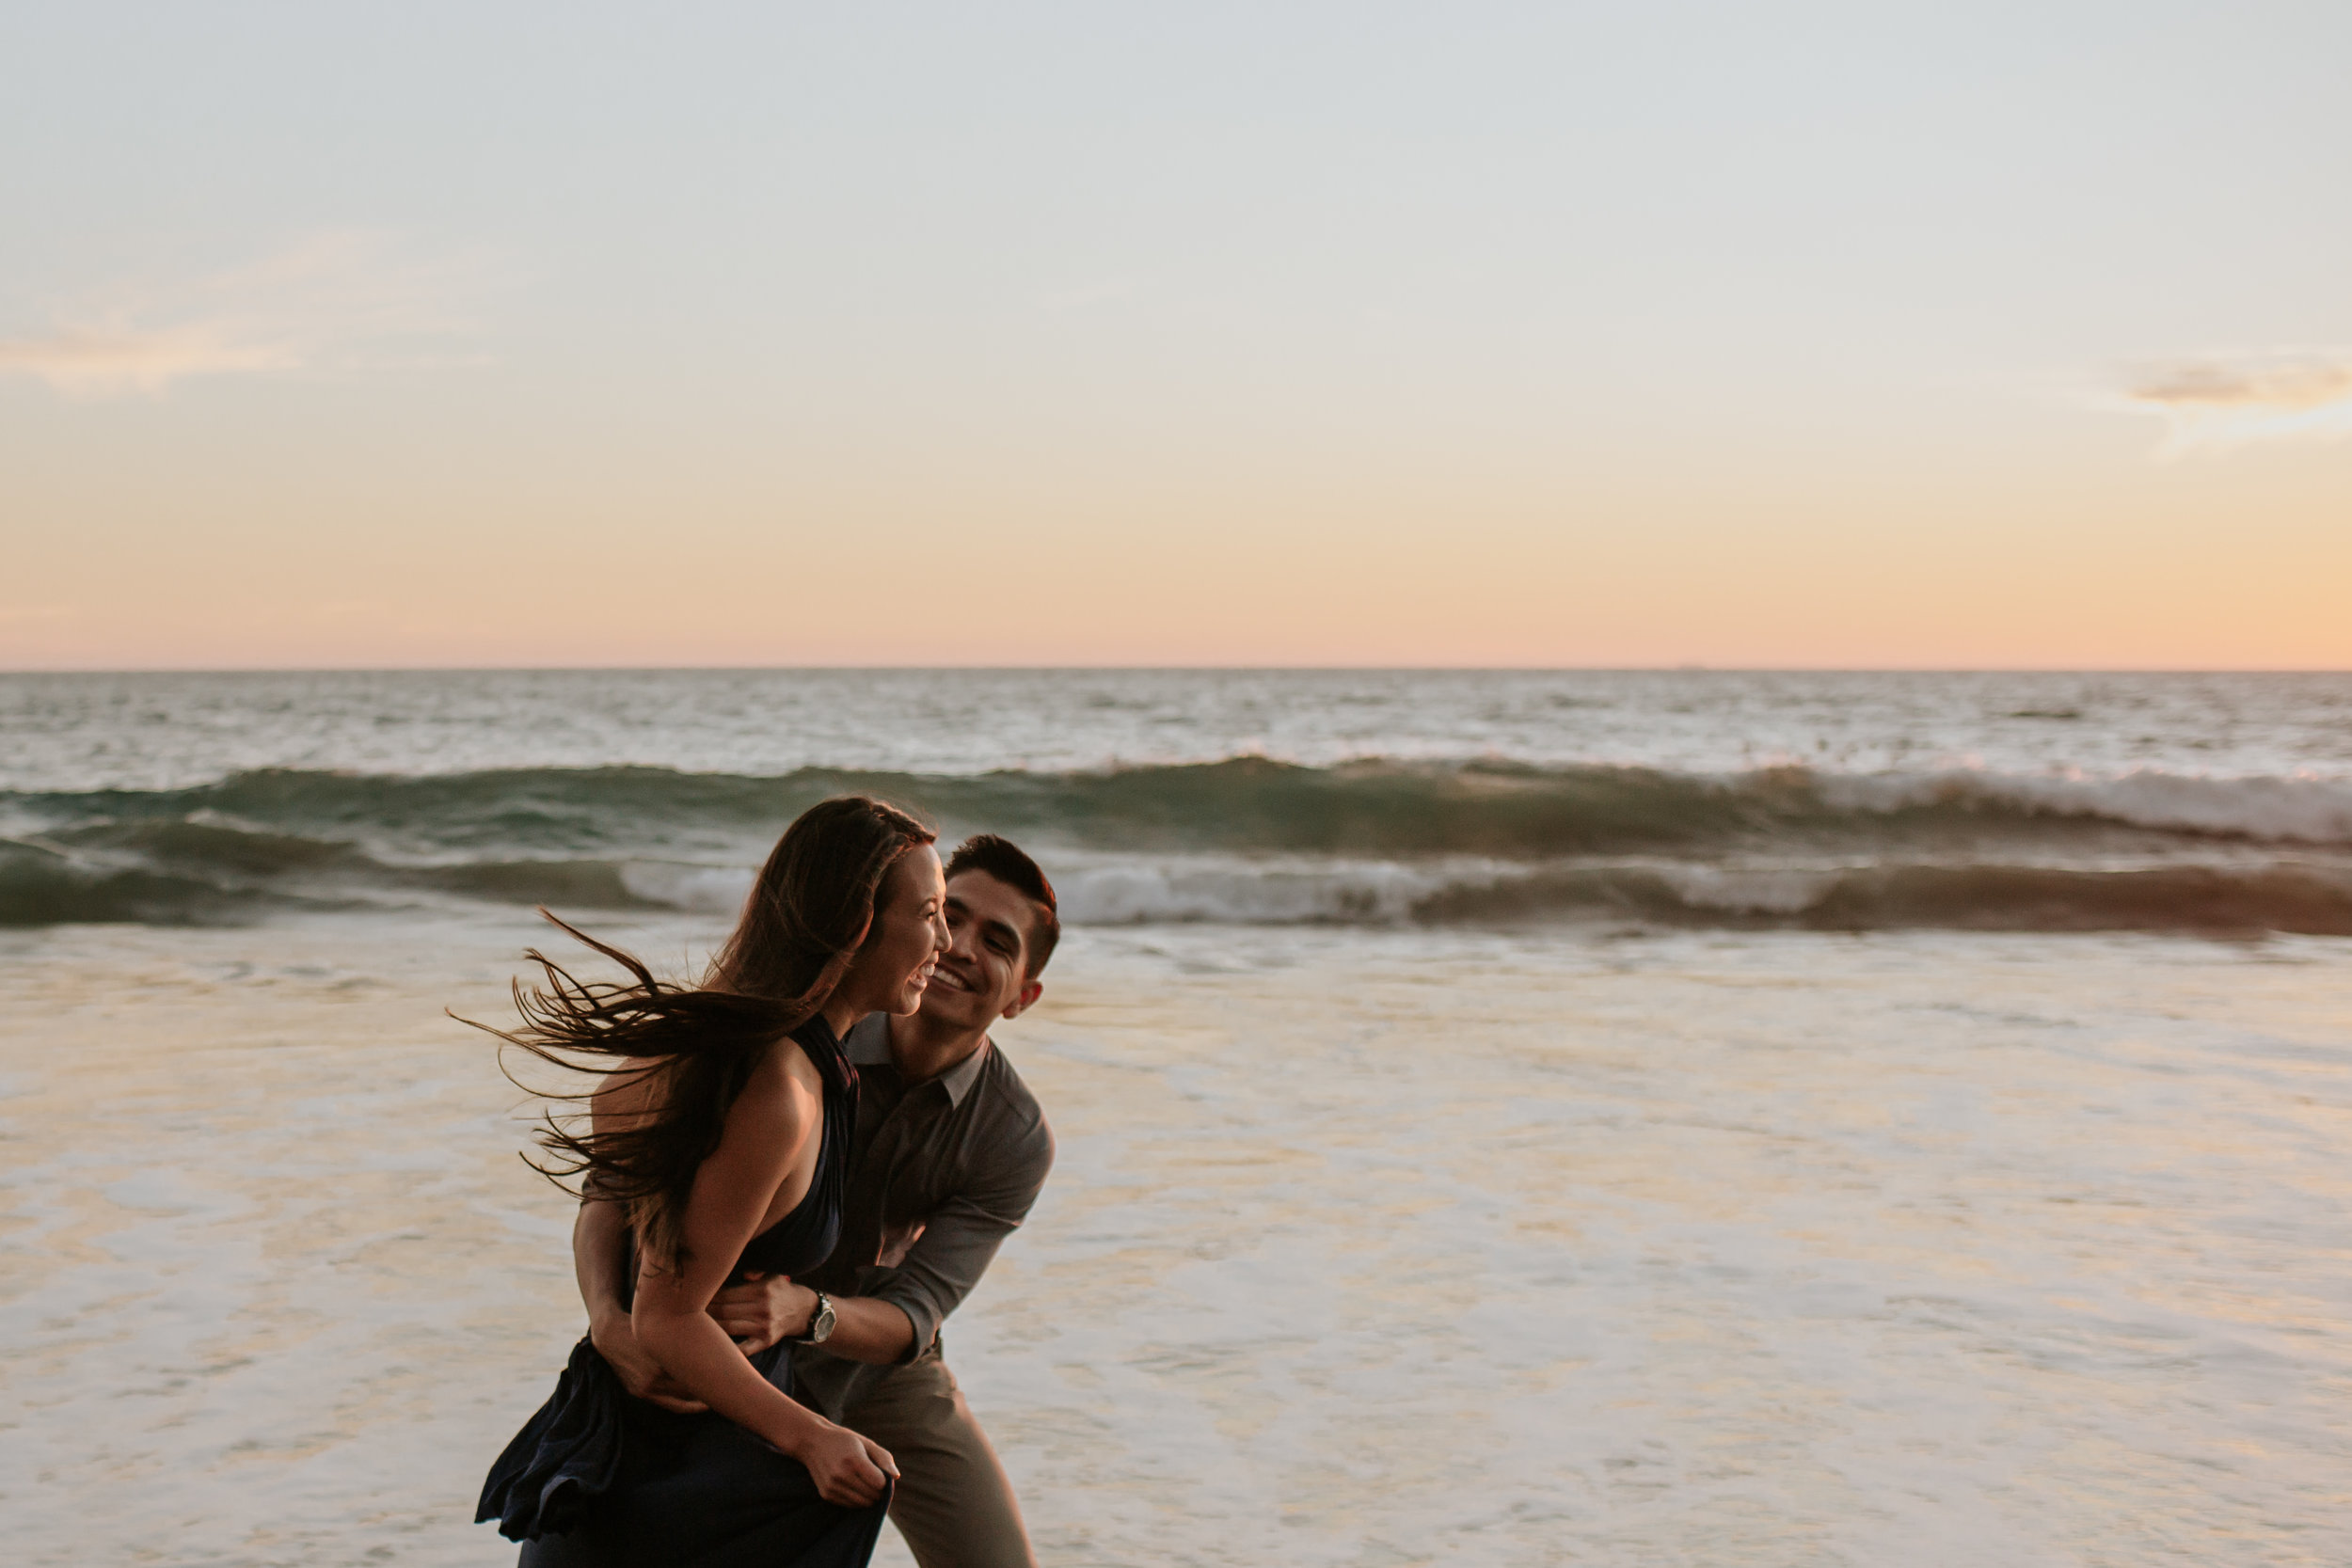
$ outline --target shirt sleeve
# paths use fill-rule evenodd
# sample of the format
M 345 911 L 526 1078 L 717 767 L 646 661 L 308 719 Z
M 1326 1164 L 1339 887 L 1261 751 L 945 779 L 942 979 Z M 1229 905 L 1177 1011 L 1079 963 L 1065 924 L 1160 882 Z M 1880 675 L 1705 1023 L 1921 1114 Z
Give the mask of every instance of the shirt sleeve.
M 862 1272 L 858 1293 L 899 1307 L 914 1327 L 913 1343 L 902 1360 L 911 1361 L 931 1347 L 940 1325 L 977 1283 L 1006 1238 L 1025 1221 L 1044 1183 L 1055 1155 L 1051 1131 L 1040 1117 L 1025 1130 L 1013 1130 L 997 1158 L 972 1172 L 972 1177 L 927 1218 L 924 1229 L 896 1267 L 871 1267 Z

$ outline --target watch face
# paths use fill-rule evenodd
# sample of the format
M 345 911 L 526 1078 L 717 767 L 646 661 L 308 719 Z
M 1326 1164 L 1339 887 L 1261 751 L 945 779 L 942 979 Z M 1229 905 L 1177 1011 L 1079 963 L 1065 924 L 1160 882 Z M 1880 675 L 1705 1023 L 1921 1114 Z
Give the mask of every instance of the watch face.
M 835 1324 L 835 1315 L 831 1299 L 819 1296 L 819 1309 L 812 1322 L 810 1337 L 812 1342 L 823 1342 L 833 1331 Z

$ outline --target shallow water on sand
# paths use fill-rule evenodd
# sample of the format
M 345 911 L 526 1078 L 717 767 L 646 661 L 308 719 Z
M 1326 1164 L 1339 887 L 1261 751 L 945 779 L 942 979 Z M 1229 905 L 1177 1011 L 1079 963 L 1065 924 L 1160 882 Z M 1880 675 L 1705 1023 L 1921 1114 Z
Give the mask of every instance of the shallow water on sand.
M 1055 963 L 1046 1003 L 999 1037 L 1054 1118 L 1061 1157 L 1039 1211 L 946 1333 L 949 1358 L 1007 1457 L 1049 1568 L 1102 1564 L 2334 1564 L 2352 1560 L 2352 942 L 2291 938 L 2232 945 L 2143 937 L 1329 929 L 1074 929 Z M 487 1460 L 543 1395 L 579 1323 L 564 1248 L 569 1207 L 519 1164 L 524 1102 L 441 1004 L 496 1018 L 527 924 L 493 911 L 207 930 L 64 926 L 0 937 L 0 1501 L 20 1562 L 453 1564 L 507 1560 L 470 1505 Z M 672 963 L 714 936 L 709 919 L 662 915 L 601 926 Z

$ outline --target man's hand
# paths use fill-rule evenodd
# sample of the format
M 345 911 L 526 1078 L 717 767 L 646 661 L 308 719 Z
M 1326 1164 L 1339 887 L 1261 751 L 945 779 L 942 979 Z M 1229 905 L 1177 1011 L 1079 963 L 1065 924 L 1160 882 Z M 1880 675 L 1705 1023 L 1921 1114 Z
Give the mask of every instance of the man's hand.
M 683 1414 L 700 1414 L 708 1407 L 691 1399 L 638 1340 L 628 1314 L 603 1315 L 591 1323 L 591 1339 L 596 1350 L 613 1369 L 627 1392 L 666 1410 Z
M 707 1311 L 747 1354 L 755 1354 L 786 1338 L 807 1334 L 817 1312 L 816 1292 L 780 1275 L 747 1274 L 744 1283 L 728 1286 L 714 1296 Z

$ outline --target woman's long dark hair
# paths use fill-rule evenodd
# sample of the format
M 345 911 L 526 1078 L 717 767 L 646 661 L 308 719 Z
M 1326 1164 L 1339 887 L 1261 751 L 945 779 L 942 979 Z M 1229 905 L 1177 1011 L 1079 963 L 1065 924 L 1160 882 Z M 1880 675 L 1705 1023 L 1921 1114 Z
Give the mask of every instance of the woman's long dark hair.
M 720 1143 L 725 1118 L 768 1047 L 817 1013 L 834 991 L 872 924 L 882 878 L 900 857 L 936 836 L 911 815 L 883 801 L 850 795 L 828 800 L 802 814 L 784 833 L 757 878 L 737 927 L 699 988 L 665 986 L 637 958 L 548 914 L 560 928 L 628 971 L 630 982 L 582 981 L 535 949 L 527 954 L 543 971 L 543 985 L 513 984 L 521 1024 L 511 1031 L 480 1026 L 550 1064 L 603 1074 L 643 1074 L 649 1091 L 650 1112 L 618 1125 L 593 1126 L 586 1117 L 547 1116 L 536 1137 L 545 1157 L 524 1159 L 567 1192 L 626 1204 L 642 1250 L 675 1268 L 684 1264 L 683 1214 L 695 1173 Z

